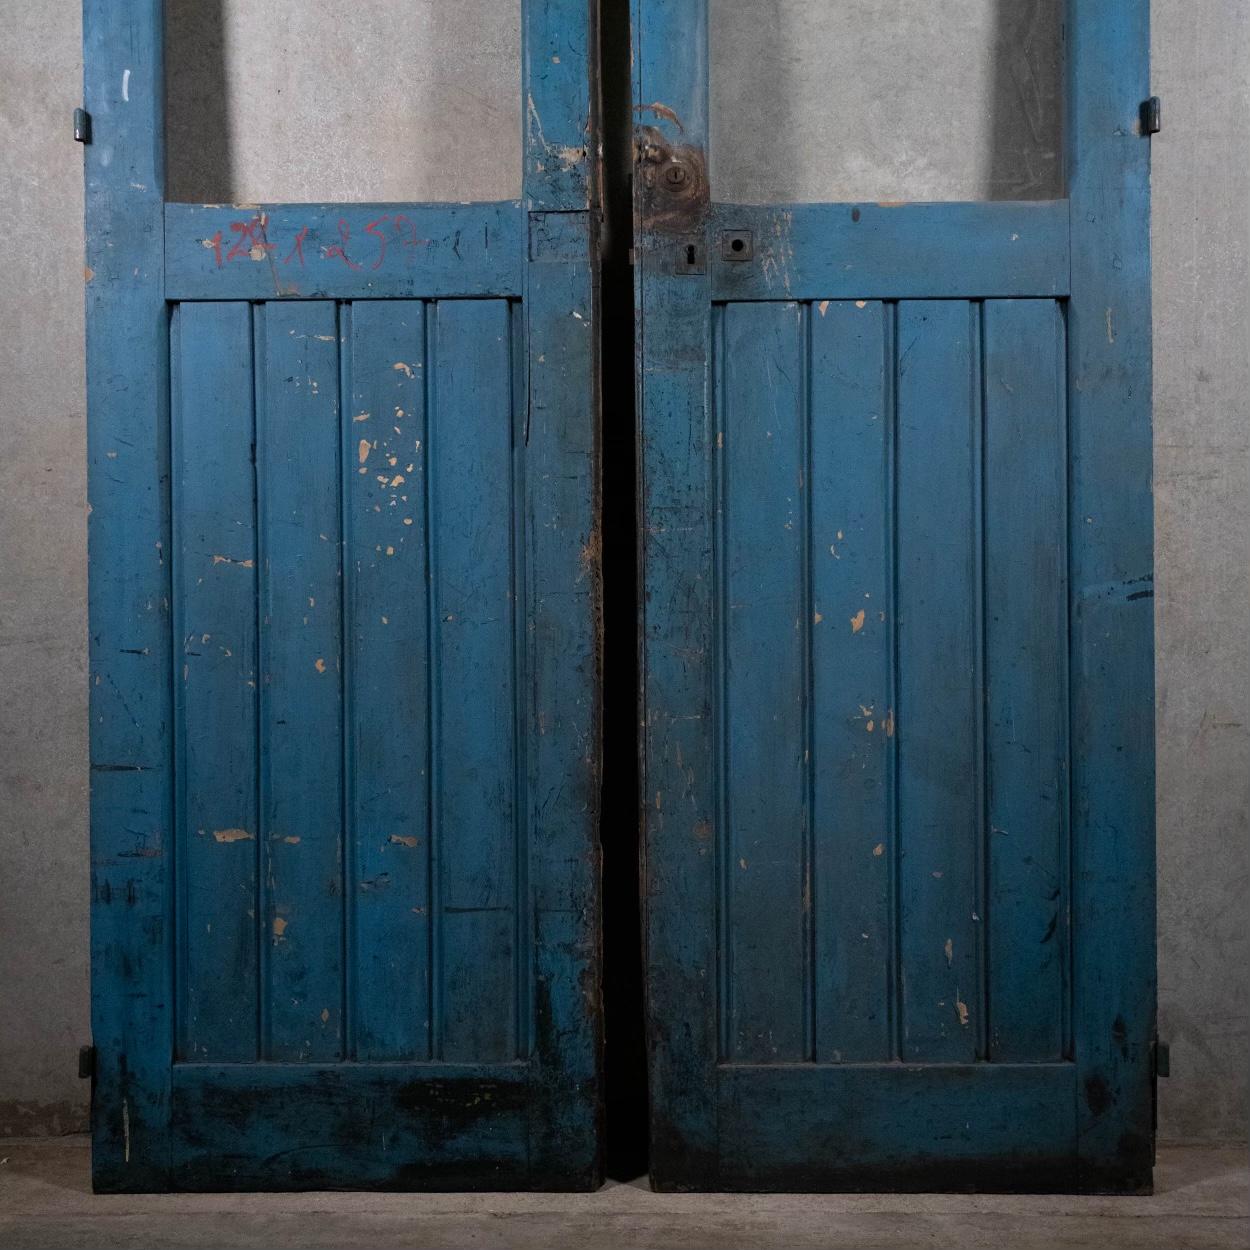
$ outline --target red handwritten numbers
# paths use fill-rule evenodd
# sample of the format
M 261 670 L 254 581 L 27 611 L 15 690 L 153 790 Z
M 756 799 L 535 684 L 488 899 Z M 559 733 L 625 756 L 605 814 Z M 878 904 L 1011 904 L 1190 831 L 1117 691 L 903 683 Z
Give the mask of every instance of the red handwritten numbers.
M 222 230 L 202 240 L 203 246 L 212 251 L 217 268 L 239 261 L 264 261 L 281 254 L 282 249 L 271 235 L 271 220 L 266 213 L 259 212 L 250 219 L 230 222 L 228 228 L 233 240 L 227 251 Z M 366 222 L 361 233 L 370 242 L 360 244 L 361 249 L 368 248 L 372 253 L 371 269 L 377 271 L 385 263 L 390 245 L 396 245 L 410 263 L 416 250 L 430 247 L 431 240 L 419 237 L 411 219 L 403 213 L 393 214 L 387 213 Z M 352 225 L 345 217 L 337 220 L 337 240 L 318 245 L 316 258 L 322 261 L 338 261 L 354 271 L 361 271 L 368 256 L 357 259 L 361 254 L 353 245 Z M 281 265 L 306 267 L 305 244 L 310 241 L 311 227 L 304 223 L 290 240 L 289 247 L 281 258 Z

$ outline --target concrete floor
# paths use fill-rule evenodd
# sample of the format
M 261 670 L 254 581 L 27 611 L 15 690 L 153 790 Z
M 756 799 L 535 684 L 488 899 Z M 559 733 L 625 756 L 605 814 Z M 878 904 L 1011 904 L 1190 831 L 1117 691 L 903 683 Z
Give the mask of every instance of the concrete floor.
M 427 1195 L 375 1194 L 92 1196 L 89 1185 L 89 1145 L 83 1137 L 0 1141 L 0 1246 L 8 1250 L 126 1247 L 268 1247 L 383 1247 L 476 1248 L 610 1250 L 733 1250 L 846 1246 L 859 1250 L 958 1247 L 962 1250 L 1058 1250 L 1115 1247 L 1206 1250 L 1250 1246 L 1250 1170 L 1244 1148 L 1177 1147 L 1161 1150 L 1152 1198 L 980 1197 L 962 1195 L 844 1196 L 656 1195 L 643 1182 L 611 1183 L 593 1195 Z

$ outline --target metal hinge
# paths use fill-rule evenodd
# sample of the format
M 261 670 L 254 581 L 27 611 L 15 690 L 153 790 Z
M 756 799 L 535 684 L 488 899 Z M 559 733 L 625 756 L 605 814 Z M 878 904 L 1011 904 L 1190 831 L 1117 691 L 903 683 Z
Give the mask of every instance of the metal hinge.
M 1141 130 L 1144 135 L 1153 135 L 1161 132 L 1162 112 L 1161 98 L 1157 96 L 1152 96 L 1141 104 Z
M 78 1075 L 80 1079 L 89 1079 L 94 1077 L 95 1073 L 96 1051 L 93 1045 L 84 1045 L 79 1047 L 78 1062 Z
M 80 107 L 75 109 L 73 115 L 73 137 L 76 142 L 90 144 L 92 140 L 92 117 L 85 109 Z
M 1170 1047 L 1169 1043 L 1156 1039 L 1153 1048 L 1154 1056 L 1154 1073 L 1157 1078 L 1168 1078 L 1170 1074 Z

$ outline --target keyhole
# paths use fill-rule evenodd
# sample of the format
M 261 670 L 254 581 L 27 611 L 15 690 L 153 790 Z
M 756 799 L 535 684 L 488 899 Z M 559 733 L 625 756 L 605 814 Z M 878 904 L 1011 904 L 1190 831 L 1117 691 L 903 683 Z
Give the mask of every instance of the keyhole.
M 731 248 L 735 253 L 739 253 L 743 251 L 745 246 L 743 239 L 739 237 L 735 237 L 731 243 Z
M 695 245 L 691 244 L 686 246 L 686 264 L 691 267 L 694 267 L 696 263 L 696 249 Z

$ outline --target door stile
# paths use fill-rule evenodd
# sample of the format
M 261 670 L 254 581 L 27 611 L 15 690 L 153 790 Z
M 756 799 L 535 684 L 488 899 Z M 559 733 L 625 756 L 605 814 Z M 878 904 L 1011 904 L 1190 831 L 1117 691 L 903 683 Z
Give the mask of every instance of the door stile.
M 1137 117 L 1147 93 L 1147 0 L 1067 0 L 1067 200 L 931 204 L 710 204 L 706 0 L 633 0 L 642 631 L 641 736 L 653 1181 L 659 1188 L 1145 1190 L 1150 1184 L 1154 947 L 1148 183 L 1149 147 Z M 836 417 L 862 410 L 836 390 L 859 368 L 892 443 L 880 510 L 891 553 L 872 543 L 864 568 L 830 548 L 829 598 L 845 593 L 852 571 L 880 599 L 884 655 L 859 694 L 846 664 L 828 663 L 829 611 L 779 550 L 733 547 L 734 468 L 750 492 L 811 519 L 817 478 L 837 541 L 843 519 L 877 515 L 843 480 L 854 457 Z M 893 739 L 886 788 L 910 801 L 845 812 L 849 771 L 875 727 Z M 894 329 L 877 379 L 877 343 L 844 334 L 835 366 L 816 376 L 813 333 L 834 334 L 843 302 L 859 334 L 884 313 Z M 884 1014 L 887 1045 L 855 1056 L 833 1042 L 828 1021 L 875 1006 Z M 810 807 L 840 808 L 841 859 L 794 810 L 789 764 L 803 755 Z M 788 722 L 796 682 L 856 731 L 858 745 L 809 728 L 803 742 Z M 799 921 L 836 998 L 816 1004 L 816 1062 L 808 1062 L 812 984 L 795 946 Z M 801 471 L 795 497 L 770 465 L 804 401 L 802 437 L 826 442 L 783 448 Z M 734 444 L 735 422 L 771 404 L 770 444 Z M 809 389 L 769 391 L 756 375 L 781 358 Z M 756 613 L 750 648 L 726 635 L 727 601 Z M 853 655 L 862 661 L 879 633 L 862 610 L 850 616 Z M 776 762 L 760 766 L 749 736 L 788 734 Z M 775 619 L 798 605 L 800 639 L 781 655 Z M 744 900 L 758 907 L 739 968 L 734 928 Z M 1014 420 L 1042 443 L 1026 463 L 1006 441 Z M 768 689 L 753 649 L 763 636 L 780 674 Z M 1036 610 L 997 603 L 1027 576 Z M 813 678 L 812 628 L 823 621 L 821 682 Z M 755 1010 L 745 1031 L 735 1015 L 745 981 Z M 759 862 L 727 844 L 743 822 Z M 795 301 L 807 346 L 781 330 Z M 900 525 L 914 560 L 900 588 Z M 736 821 L 727 794 L 731 777 L 746 800 Z M 729 764 L 730 719 L 747 744 Z M 852 948 L 863 956 L 849 980 L 838 969 Z M 863 909 L 886 891 L 885 920 Z M 952 516 L 959 550 L 939 544 Z M 758 594 L 725 595 L 734 576 Z M 949 731 L 932 709 L 957 708 Z M 794 647 L 810 648 L 800 681 Z M 827 784 L 812 798 L 811 769 Z
M 596 1087 L 602 1047 L 602 1010 L 598 977 L 600 934 L 598 815 L 600 766 L 600 449 L 598 367 L 600 177 L 597 61 L 599 0 L 524 0 L 523 13 L 524 200 L 528 215 L 525 276 L 524 403 L 519 454 L 524 463 L 526 582 L 530 689 L 525 693 L 527 768 L 529 809 L 524 816 L 534 919 L 532 1024 L 534 1037 L 529 1163 L 533 1188 L 592 1188 L 601 1182 L 601 1096 Z
M 1150 139 L 1142 133 L 1140 108 L 1149 95 L 1149 0 L 1067 0 L 1067 177 L 1071 217 L 1072 293 L 1068 304 L 1070 452 L 1072 826 L 1075 954 L 1073 1007 L 1080 1186 L 1087 1190 L 1149 1190 L 1152 1164 L 1153 1052 L 1156 1007 L 1153 548 L 1149 206 Z
M 713 451 L 715 440 L 710 405 L 711 327 L 706 226 L 709 207 L 707 0 L 633 0 L 637 358 L 640 502 L 642 782 L 648 1041 L 651 1063 L 651 1167 L 654 1184 L 665 1189 L 668 1177 L 697 1178 L 696 1188 L 712 1188 L 717 1172 L 717 1070 L 708 1060 L 718 1054 L 716 955 L 718 875 L 715 758 L 714 515 Z
M 164 204 L 162 0 L 85 0 L 85 107 L 95 117 L 94 142 L 86 146 L 90 526 L 94 1175 L 97 1190 L 158 1191 L 179 1188 L 593 1188 L 600 1180 L 597 0 L 523 0 L 523 201 L 469 205 L 276 205 L 237 225 L 271 263 L 224 255 L 222 206 Z M 516 741 L 511 759 L 494 760 L 505 790 L 501 811 L 516 810 L 506 906 L 445 908 L 448 914 L 511 909 L 492 951 L 511 949 L 511 1007 L 496 992 L 487 1006 L 509 1017 L 492 1038 L 477 1037 L 471 995 L 487 984 L 472 966 L 448 982 L 459 991 L 460 1055 L 396 1051 L 421 1032 L 421 1003 L 407 1000 L 399 1041 L 386 1009 L 401 991 L 378 980 L 350 1035 L 324 1053 L 286 1055 L 301 1062 L 258 1063 L 250 1034 L 210 1056 L 181 1054 L 176 1047 L 170 304 L 229 339 L 239 319 L 290 323 L 290 341 L 313 339 L 339 368 L 333 397 L 322 383 L 325 409 L 334 409 L 333 455 L 317 445 L 337 479 L 315 485 L 319 501 L 345 521 L 373 480 L 344 479 L 358 439 L 343 415 L 356 410 L 355 384 L 423 390 L 430 371 L 414 380 L 396 317 L 429 346 L 438 328 L 458 338 L 451 405 L 487 396 L 500 512 L 491 519 L 496 553 L 514 572 L 511 614 L 517 625 L 489 656 L 507 690 L 525 684 L 482 736 Z M 409 906 L 375 893 L 325 908 L 325 933 L 381 932 L 391 913 L 411 927 Z M 358 644 L 382 655 L 371 600 L 362 607 L 356 571 L 343 569 L 342 646 L 333 638 L 317 654 L 348 654 Z M 353 264 L 339 245 L 395 212 L 426 249 L 419 266 L 387 235 L 372 267 Z M 342 733 L 343 800 L 315 804 L 320 813 L 342 808 L 339 840 L 354 838 L 352 709 L 360 702 L 348 676 L 346 711 L 324 717 Z M 466 785 L 462 892 L 489 833 L 470 815 L 486 802 Z M 337 1021 L 333 999 L 356 1009 L 367 983 L 348 966 L 320 1018 Z M 264 844 L 256 821 L 209 844 Z M 359 848 L 340 846 L 341 878 L 356 889 Z M 460 728 L 495 705 L 484 695 L 456 709 Z M 404 755 L 367 765 L 400 773 L 425 766 Z M 397 796 L 386 819 L 400 822 L 418 784 Z M 348 640 L 348 603 L 372 631 Z M 259 961 L 267 959 L 269 915 L 258 914 Z M 492 352 L 476 352 L 480 318 L 488 318 Z M 423 564 L 410 575 L 409 598 L 431 581 Z M 463 753 L 462 772 L 487 758 L 488 745 Z M 412 975 L 433 980 L 413 942 Z M 346 553 L 328 546 L 318 567 L 331 569 Z M 402 958 L 372 972 L 403 979 Z M 237 562 L 259 577 L 262 551 Z M 384 391 L 414 413 L 428 404 Z M 368 874 L 397 887 L 401 869 Z M 358 379 L 350 363 L 359 348 L 366 365 Z M 317 334 L 295 334 L 315 313 Z
M 96 121 L 94 142 L 86 146 L 86 370 L 89 397 L 88 482 L 92 953 L 92 1032 L 98 1058 L 94 1081 L 92 1122 L 96 1188 L 164 1188 L 168 1180 L 170 1088 L 173 1020 L 172 921 L 173 828 L 169 485 L 169 319 L 163 293 L 164 105 L 163 3 L 159 0 L 85 0 L 84 106 Z

